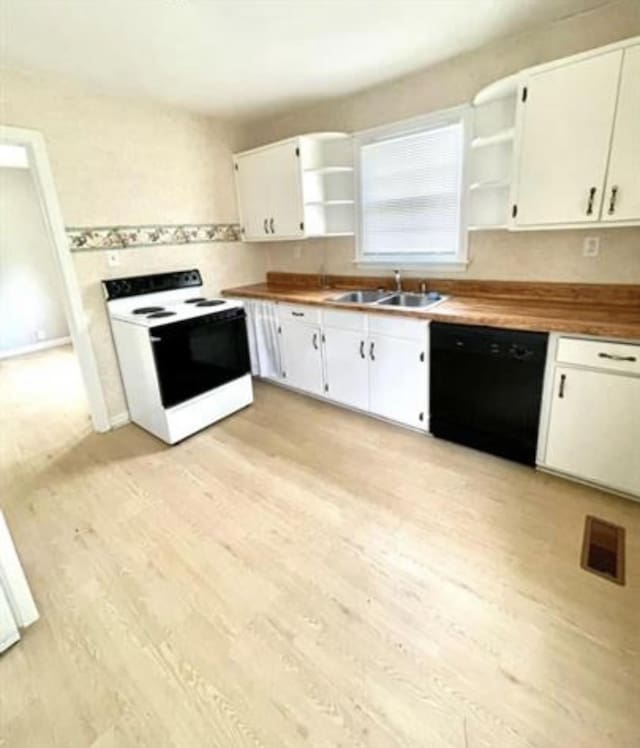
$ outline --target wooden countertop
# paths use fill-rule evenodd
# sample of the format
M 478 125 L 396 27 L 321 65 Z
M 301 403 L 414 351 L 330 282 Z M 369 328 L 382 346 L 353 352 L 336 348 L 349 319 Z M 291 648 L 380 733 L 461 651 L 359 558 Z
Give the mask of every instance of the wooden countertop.
M 353 310 L 376 314 L 384 314 L 453 323 L 480 325 L 533 331 L 570 333 L 640 340 L 640 305 L 631 293 L 622 298 L 612 293 L 608 301 L 580 300 L 580 294 L 574 294 L 574 300 L 549 299 L 549 293 L 542 292 L 536 297 L 533 289 L 537 286 L 552 286 L 556 284 L 531 284 L 532 294 L 517 297 L 483 294 L 473 295 L 451 289 L 443 288 L 444 293 L 451 293 L 451 298 L 425 311 L 417 309 L 390 309 L 368 304 L 335 303 L 327 300 L 348 290 L 348 286 L 343 281 L 339 287 L 329 288 L 314 287 L 310 284 L 293 285 L 271 281 L 227 289 L 222 292 L 224 296 L 267 300 Z M 351 288 L 371 287 L 366 283 L 358 283 L 356 278 Z M 440 282 L 434 280 L 430 285 L 437 288 Z M 460 280 L 458 287 L 466 282 Z M 617 290 L 621 286 L 611 286 Z

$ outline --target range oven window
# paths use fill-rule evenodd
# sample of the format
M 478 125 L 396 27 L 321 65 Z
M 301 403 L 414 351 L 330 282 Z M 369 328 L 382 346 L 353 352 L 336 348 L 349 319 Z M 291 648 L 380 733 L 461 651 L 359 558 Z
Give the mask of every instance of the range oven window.
M 150 338 L 153 349 L 163 407 L 169 408 L 225 384 L 250 372 L 250 363 L 244 309 L 234 309 L 229 311 L 154 327 L 150 331 Z

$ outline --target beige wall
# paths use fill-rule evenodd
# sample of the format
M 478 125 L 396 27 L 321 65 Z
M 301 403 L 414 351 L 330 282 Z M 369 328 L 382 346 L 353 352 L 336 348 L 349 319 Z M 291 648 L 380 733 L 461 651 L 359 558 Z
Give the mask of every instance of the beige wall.
M 343 97 L 277 117 L 246 123 L 239 134 L 239 145 L 246 148 L 305 132 L 321 130 L 340 130 L 350 132 L 469 102 L 477 91 L 490 82 L 527 67 L 640 34 L 640 0 L 622 0 L 604 8 L 506 39 L 390 83 L 378 86 L 352 96 Z M 440 273 L 446 277 L 534 279 L 557 281 L 640 283 L 640 229 L 609 229 L 584 231 L 506 232 L 476 232 L 469 235 L 470 266 L 465 273 Z M 268 245 L 269 269 L 299 272 L 324 270 L 331 273 L 371 273 L 371 268 L 359 269 L 353 264 L 353 240 L 333 240 Z M 581 243 L 585 235 L 600 235 L 602 247 L 599 258 L 582 258 Z
M 30 169 L 20 168 L 0 168 L 0 353 L 6 353 L 44 341 L 67 337 L 69 332 L 65 314 L 60 276 L 55 263 L 53 247 L 42 211 L 36 186 Z
M 237 220 L 231 161 L 235 132 L 227 123 L 146 102 L 94 95 L 82 87 L 60 79 L 5 70 L 0 73 L 0 123 L 42 131 L 45 138 L 66 226 L 84 226 L 232 222 Z M 253 282 L 265 277 L 265 254 L 260 249 L 237 243 L 144 248 L 121 251 L 121 266 L 108 269 L 105 251 L 73 253 L 110 416 L 118 416 L 126 407 L 99 283 L 102 278 L 198 266 L 211 293 L 232 284 Z

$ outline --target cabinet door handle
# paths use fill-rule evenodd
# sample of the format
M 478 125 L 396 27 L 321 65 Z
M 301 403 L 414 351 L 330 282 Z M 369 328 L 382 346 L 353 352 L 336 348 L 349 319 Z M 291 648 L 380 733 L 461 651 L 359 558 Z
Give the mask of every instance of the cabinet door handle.
M 596 187 L 591 187 L 589 191 L 589 195 L 587 207 L 586 212 L 587 215 L 593 215 L 593 209 L 594 201 L 597 189 Z
M 267 235 L 269 233 L 268 226 L 268 220 L 269 219 L 265 218 L 263 223 L 264 231 Z
M 371 361 L 375 361 L 375 357 L 374 353 L 375 349 L 375 342 L 372 341 L 370 344 L 369 356 L 370 356 Z
M 312 339 L 312 343 L 315 350 L 318 350 L 318 337 L 317 333 L 313 333 Z
M 150 336 L 150 342 L 154 343 L 163 341 L 162 340 L 162 338 L 155 336 Z
M 361 359 L 365 359 L 365 352 L 364 350 L 365 342 L 363 339 L 360 343 L 360 355 Z
M 612 354 L 604 352 L 598 353 L 598 357 L 610 360 L 624 362 L 634 362 L 638 359 L 634 356 L 627 356 Z
M 566 375 L 561 373 L 558 395 L 559 398 L 564 398 L 564 391 L 565 389 Z
M 619 189 L 617 185 L 611 187 L 611 194 L 608 211 L 608 215 L 613 215 L 615 211 L 615 206 L 617 197 L 618 189 Z
M 272 234 L 275 234 L 274 219 L 275 218 L 271 217 L 269 222 L 270 228 Z

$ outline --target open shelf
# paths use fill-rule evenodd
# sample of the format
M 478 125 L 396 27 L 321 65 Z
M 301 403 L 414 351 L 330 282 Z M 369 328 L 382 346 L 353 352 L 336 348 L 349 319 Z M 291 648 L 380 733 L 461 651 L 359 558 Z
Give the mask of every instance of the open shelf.
M 346 237 L 350 237 L 354 236 L 354 231 L 345 231 L 343 232 L 329 232 L 314 234 L 307 234 L 311 238 L 329 238 Z
M 304 169 L 304 174 L 314 174 L 321 175 L 341 173 L 348 173 L 353 172 L 353 166 L 326 166 L 323 167 Z
M 354 199 L 331 199 L 329 200 L 322 200 L 305 202 L 305 205 L 312 206 L 322 206 L 345 205 L 354 205 Z
M 520 79 L 520 74 L 514 74 L 494 82 L 490 84 L 477 93 L 473 101 L 474 108 L 480 106 L 502 99 L 516 96 Z
M 483 190 L 498 189 L 502 189 L 510 187 L 510 180 L 506 179 L 502 179 L 498 180 L 490 180 L 478 182 L 474 183 L 469 186 L 469 191 Z
M 471 143 L 471 147 L 474 149 L 487 147 L 497 145 L 504 143 L 509 143 L 513 141 L 515 136 L 515 128 L 511 127 L 486 136 L 482 136 L 474 138 Z

